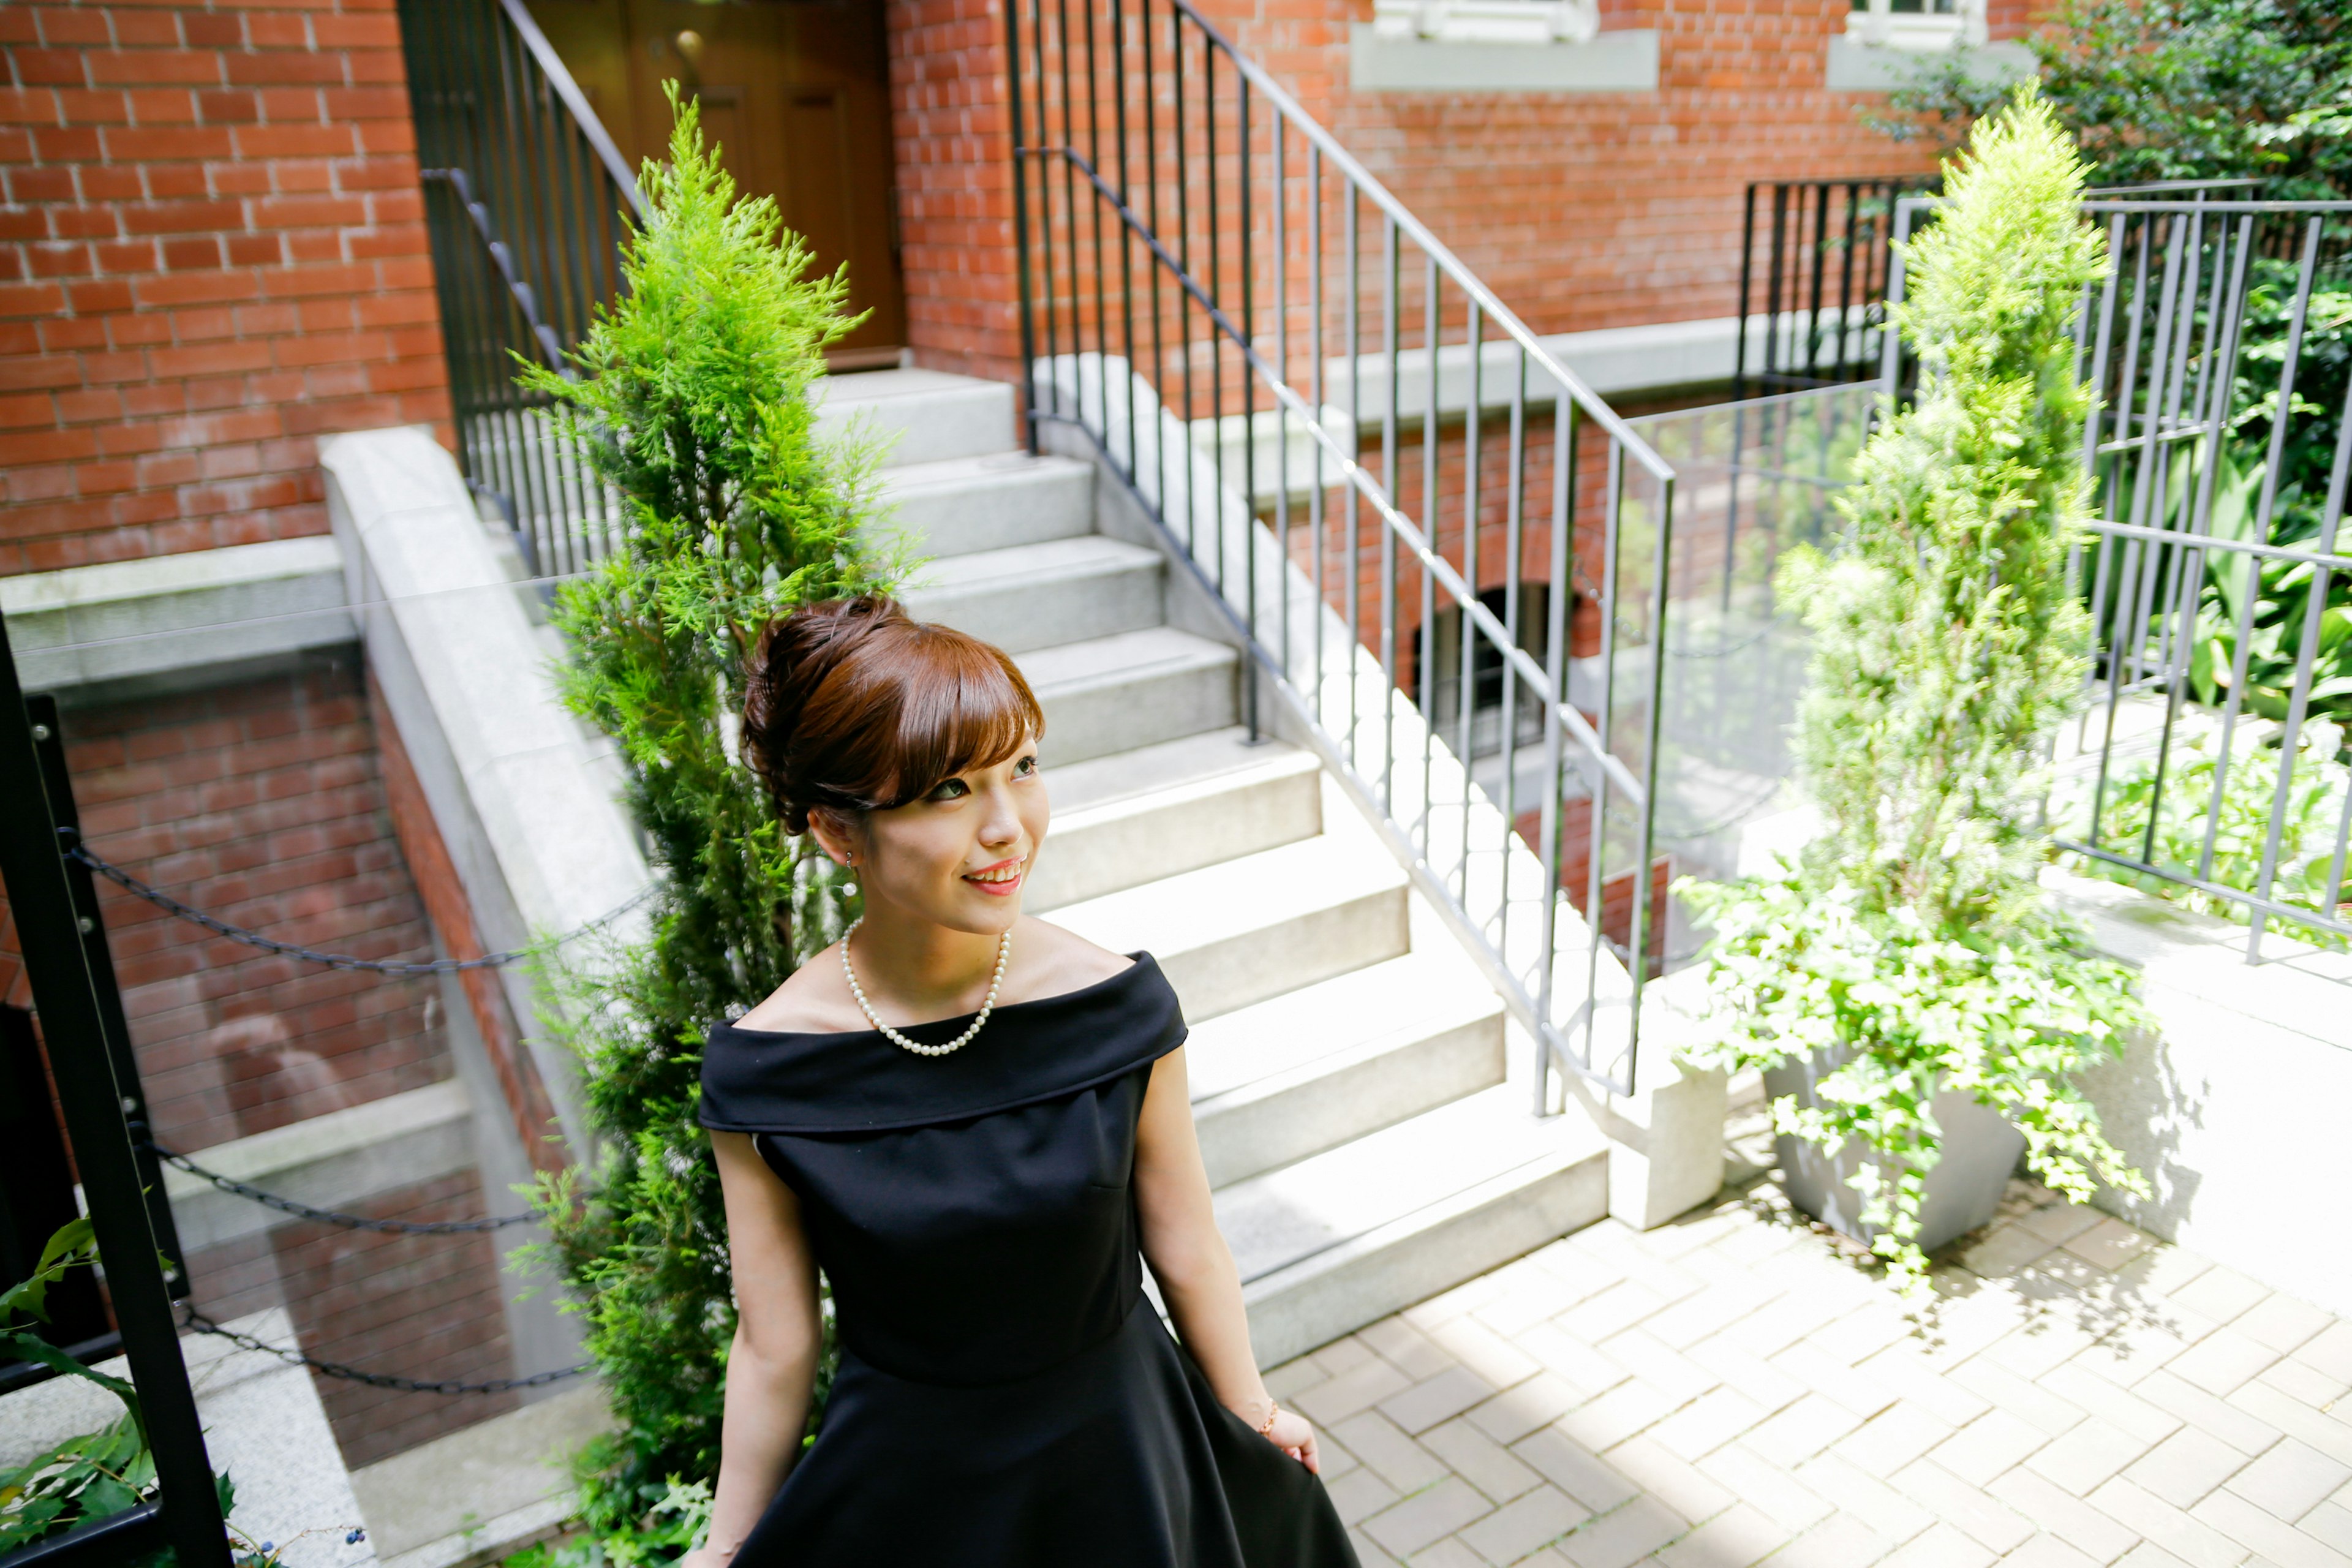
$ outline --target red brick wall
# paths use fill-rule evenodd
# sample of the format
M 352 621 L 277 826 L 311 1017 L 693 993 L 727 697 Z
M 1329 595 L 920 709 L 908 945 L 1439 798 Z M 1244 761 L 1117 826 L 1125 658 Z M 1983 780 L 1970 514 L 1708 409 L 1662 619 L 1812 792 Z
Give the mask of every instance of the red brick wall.
M 923 366 L 1009 381 L 1021 374 L 1010 173 L 1010 142 L 1002 0 L 887 0 L 887 26 L 908 343 Z
M 198 4 L 0 5 L 0 574 L 325 531 L 326 520 L 312 447 L 320 433 L 448 417 L 444 369 L 393 0 L 286 0 L 266 7 Z
M 423 910 L 394 837 L 354 653 L 310 658 L 300 672 L 220 686 L 192 694 L 67 712 L 62 721 L 83 827 L 95 852 L 195 907 L 285 941 L 374 958 L 420 959 L 433 956 Z M 191 1151 L 445 1079 L 454 1072 L 436 1016 L 440 1004 L 436 982 L 330 969 L 216 938 L 100 880 L 100 901 L 158 1142 Z

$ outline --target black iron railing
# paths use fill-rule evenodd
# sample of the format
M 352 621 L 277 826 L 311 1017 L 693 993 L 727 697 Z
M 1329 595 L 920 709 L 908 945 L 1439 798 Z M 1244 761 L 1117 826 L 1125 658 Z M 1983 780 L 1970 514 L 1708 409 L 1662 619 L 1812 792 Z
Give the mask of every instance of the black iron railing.
M 400 12 L 461 463 L 470 488 L 501 515 L 535 576 L 574 572 L 607 550 L 621 522 L 617 500 L 593 481 L 548 419 L 544 398 L 516 386 L 517 355 L 569 374 L 564 355 L 588 331 L 594 309 L 621 289 L 619 248 L 628 215 L 643 216 L 643 199 L 625 163 L 520 0 L 401 0 Z
M 1265 687 L 1296 713 L 1335 775 L 1364 800 L 1414 879 L 1464 934 L 1548 1059 L 1620 1089 L 1631 1087 L 1637 1000 L 1664 915 L 1655 876 L 1656 688 L 1675 474 L 1402 205 L 1186 0 L 1032 0 L 1006 7 L 1027 403 L 1032 440 L 1095 454 L 1167 536 L 1246 646 L 1248 721 Z
M 1864 380 L 1877 374 L 1884 343 L 1894 201 L 1904 195 L 1931 192 L 1940 182 L 1930 175 L 1891 179 L 1813 179 L 1749 183 L 1744 204 L 1739 291 L 1739 331 L 1735 351 L 1734 399 Z

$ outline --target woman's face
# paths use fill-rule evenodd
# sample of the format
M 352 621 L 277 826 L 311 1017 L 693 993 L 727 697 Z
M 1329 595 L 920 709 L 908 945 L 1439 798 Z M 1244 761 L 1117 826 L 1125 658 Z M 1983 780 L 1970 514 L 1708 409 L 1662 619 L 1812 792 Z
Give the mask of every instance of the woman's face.
M 851 848 L 869 908 L 881 901 L 953 930 L 993 935 L 1010 929 L 1020 913 L 1024 881 L 1048 826 L 1049 809 L 1034 737 L 1027 737 L 1008 759 L 987 767 L 971 769 L 943 781 L 923 797 L 894 808 L 866 814 L 860 830 L 844 836 L 844 847 Z

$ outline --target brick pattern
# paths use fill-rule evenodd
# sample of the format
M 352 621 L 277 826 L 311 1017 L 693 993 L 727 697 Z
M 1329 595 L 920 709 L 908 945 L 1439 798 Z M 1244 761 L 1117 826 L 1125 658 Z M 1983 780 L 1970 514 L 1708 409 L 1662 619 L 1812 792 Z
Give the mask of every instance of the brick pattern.
M 325 531 L 323 493 L 312 450 L 320 433 L 448 417 L 444 365 L 396 23 L 388 0 L 296 0 L 278 7 L 177 4 L 0 5 L 0 574 Z
M 189 1260 L 199 1310 L 219 1320 L 281 1302 L 289 1308 L 301 1349 L 314 1358 L 410 1378 L 477 1382 L 514 1375 L 503 1309 L 503 1295 L 522 1287 L 501 1273 L 495 1244 L 488 1233 L 419 1236 L 365 1232 L 295 1221 L 254 1240 L 206 1249 Z M 515 1407 L 516 1394 L 454 1395 L 394 1391 L 312 1373 L 346 1465 L 356 1468 Z M 517 1206 L 511 1194 L 485 1194 L 476 1173 L 469 1171 L 383 1194 L 360 1207 L 367 1216 L 422 1222 L 468 1218 Z
M 1326 1479 L 1368 1566 L 1600 1568 L 1982 1564 L 2230 1568 L 2251 1563 L 2345 1568 L 2352 1546 L 2352 1324 L 2025 1183 L 2013 1183 L 1998 1221 L 1936 1275 L 1936 1303 L 1916 1317 L 1862 1268 L 1850 1247 L 1801 1222 L 1769 1176 L 1649 1234 L 1609 1220 L 1272 1372 L 1268 1386 L 1319 1425 Z
M 373 958 L 419 959 L 434 956 L 423 910 L 393 834 L 354 651 L 310 658 L 297 672 L 64 715 L 68 756 L 85 830 L 96 852 L 192 905 L 282 940 Z M 328 969 L 219 939 L 100 880 L 100 901 L 158 1142 L 191 1151 L 447 1078 L 453 1071 L 436 1016 L 440 1002 L 432 981 Z M 30 1000 L 12 963 L 5 976 L 18 1003 Z

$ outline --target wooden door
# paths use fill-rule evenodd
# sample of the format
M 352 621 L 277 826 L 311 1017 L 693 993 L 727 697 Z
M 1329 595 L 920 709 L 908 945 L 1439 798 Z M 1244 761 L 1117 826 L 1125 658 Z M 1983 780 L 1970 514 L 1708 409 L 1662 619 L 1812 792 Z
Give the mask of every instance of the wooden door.
M 774 196 L 785 225 L 806 238 L 823 272 L 848 263 L 853 310 L 872 311 L 866 321 L 835 349 L 836 369 L 893 362 L 905 339 L 905 305 L 898 247 L 885 34 L 880 0 L 743 0 L 720 5 L 684 0 L 531 0 L 532 12 L 631 163 L 664 155 L 670 126 L 661 84 L 672 79 L 700 101 L 706 138 L 721 145 L 726 166 L 744 193 Z

